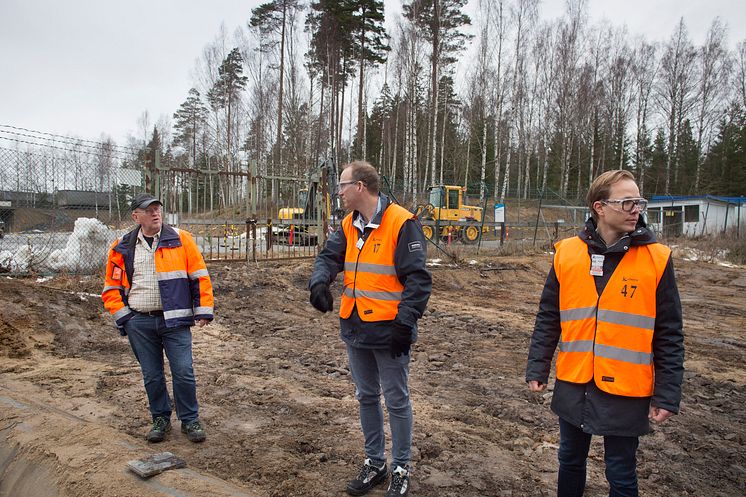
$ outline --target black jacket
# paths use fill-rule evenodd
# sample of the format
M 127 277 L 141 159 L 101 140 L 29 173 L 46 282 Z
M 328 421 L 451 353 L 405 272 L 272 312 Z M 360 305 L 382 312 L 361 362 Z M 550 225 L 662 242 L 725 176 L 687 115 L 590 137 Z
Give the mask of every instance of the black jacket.
M 656 317 L 652 345 L 655 376 L 653 396 L 640 398 L 612 395 L 598 389 L 593 380 L 585 384 L 577 384 L 556 380 L 551 406 L 554 412 L 563 419 L 589 433 L 598 435 L 639 436 L 650 432 L 648 413 L 650 405 L 663 408 L 678 414 L 683 376 L 684 351 L 681 306 L 672 261 L 670 257 L 656 291 Z M 541 298 L 530 347 L 525 381 L 537 380 L 546 384 L 549 376 L 552 358 L 561 334 L 559 303 L 559 284 L 553 266 L 549 273 Z M 635 230 L 609 248 L 596 232 L 595 222 L 590 218 L 578 236 L 588 245 L 589 254 L 604 254 L 603 275 L 594 277 L 598 294 L 602 293 L 609 279 L 630 246 L 650 244 L 655 242 L 655 235 L 647 227 L 641 217 Z
M 414 218 L 405 222 L 400 231 L 394 258 L 394 263 L 398 279 L 404 287 L 396 318 L 392 321 L 365 322 L 360 319 L 356 307 L 348 319 L 340 318 L 341 338 L 349 345 L 362 348 L 386 348 L 390 346 L 391 323 L 397 321 L 413 329 L 413 342 L 417 335 L 417 321 L 424 313 L 432 288 L 431 276 L 425 265 L 426 259 L 426 241 L 419 222 Z M 334 281 L 338 273 L 343 272 L 347 241 L 344 231 L 341 226 L 328 239 L 324 248 L 316 258 L 312 275 L 309 282 L 309 289 L 318 283 L 329 284 Z M 381 210 L 371 222 L 379 225 L 384 212 L 390 204 L 390 200 L 384 195 L 380 195 L 381 203 Z M 362 238 L 367 239 L 373 230 L 368 227 Z

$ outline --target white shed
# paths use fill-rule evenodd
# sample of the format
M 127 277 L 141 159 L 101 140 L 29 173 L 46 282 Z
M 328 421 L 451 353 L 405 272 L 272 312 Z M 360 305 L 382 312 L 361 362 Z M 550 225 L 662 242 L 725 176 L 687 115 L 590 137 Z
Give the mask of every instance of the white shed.
M 653 196 L 648 205 L 647 212 L 647 223 L 656 232 L 665 236 L 699 236 L 720 234 L 727 230 L 732 230 L 740 236 L 746 232 L 746 197 L 729 197 L 705 195 L 706 196 Z

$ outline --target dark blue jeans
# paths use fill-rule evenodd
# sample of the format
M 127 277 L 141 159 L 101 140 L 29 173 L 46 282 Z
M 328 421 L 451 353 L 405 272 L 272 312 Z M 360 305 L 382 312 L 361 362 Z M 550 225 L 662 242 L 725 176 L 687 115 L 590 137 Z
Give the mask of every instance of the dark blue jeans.
M 584 493 L 586 478 L 586 463 L 592 435 L 585 432 L 559 417 L 560 435 L 558 488 L 557 497 L 581 497 Z M 636 453 L 638 446 L 638 437 L 604 436 L 604 458 L 606 467 L 605 474 L 610 487 L 609 497 L 638 497 L 638 486 L 636 470 Z
M 159 317 L 137 314 L 125 324 L 125 329 L 134 354 L 140 364 L 152 417 L 164 416 L 170 418 L 172 410 L 165 379 L 163 352 L 168 357 L 172 378 L 173 393 L 177 416 L 185 424 L 198 419 L 198 405 L 196 395 L 196 384 L 192 360 L 192 335 L 189 327 L 166 328 L 163 317 Z

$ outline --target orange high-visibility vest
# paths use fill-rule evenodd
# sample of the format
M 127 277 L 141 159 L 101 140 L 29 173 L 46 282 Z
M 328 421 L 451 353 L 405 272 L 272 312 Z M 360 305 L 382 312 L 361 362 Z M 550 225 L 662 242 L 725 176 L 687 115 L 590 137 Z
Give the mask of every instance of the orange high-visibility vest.
M 652 344 L 656 314 L 656 291 L 670 255 L 670 249 L 658 243 L 631 247 L 617 266 L 599 298 L 593 278 L 590 274 L 591 260 L 587 246 L 578 236 L 557 242 L 554 269 L 560 285 L 560 304 L 561 336 L 556 367 L 557 379 L 574 383 L 585 383 L 593 379 L 600 389 L 610 394 L 634 397 L 652 396 L 654 383 Z
M 344 286 L 340 307 L 340 317 L 348 319 L 356 306 L 360 317 L 364 321 L 374 321 L 393 320 L 397 315 L 403 287 L 397 276 L 394 261 L 394 257 L 401 226 L 408 220 L 413 218 L 413 214 L 397 204 L 390 204 L 384 211 L 380 225 L 370 232 L 362 247 L 358 249 L 359 230 L 352 224 L 352 212 L 343 219 L 342 225 L 347 241 L 344 268 Z

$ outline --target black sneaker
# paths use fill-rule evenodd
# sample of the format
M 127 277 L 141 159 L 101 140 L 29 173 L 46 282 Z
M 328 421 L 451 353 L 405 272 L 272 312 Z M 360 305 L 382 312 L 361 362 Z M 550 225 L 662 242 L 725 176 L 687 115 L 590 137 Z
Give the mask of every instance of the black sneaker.
M 361 496 L 367 493 L 376 485 L 385 481 L 387 476 L 387 468 L 385 462 L 379 467 L 374 466 L 370 458 L 366 458 L 358 476 L 347 484 L 346 492 L 350 495 L 357 496 Z
M 181 428 L 181 432 L 186 434 L 189 440 L 196 443 L 205 441 L 206 437 L 205 431 L 198 420 L 193 422 L 185 423 L 182 422 Z
M 154 419 L 152 428 L 147 435 L 146 438 L 148 442 L 155 443 L 162 442 L 165 438 L 166 434 L 171 430 L 171 423 L 169 418 L 163 416 L 159 416 Z
M 408 467 L 397 466 L 392 472 L 392 477 L 387 491 L 385 495 L 387 497 L 404 497 L 408 494 L 410 474 Z

